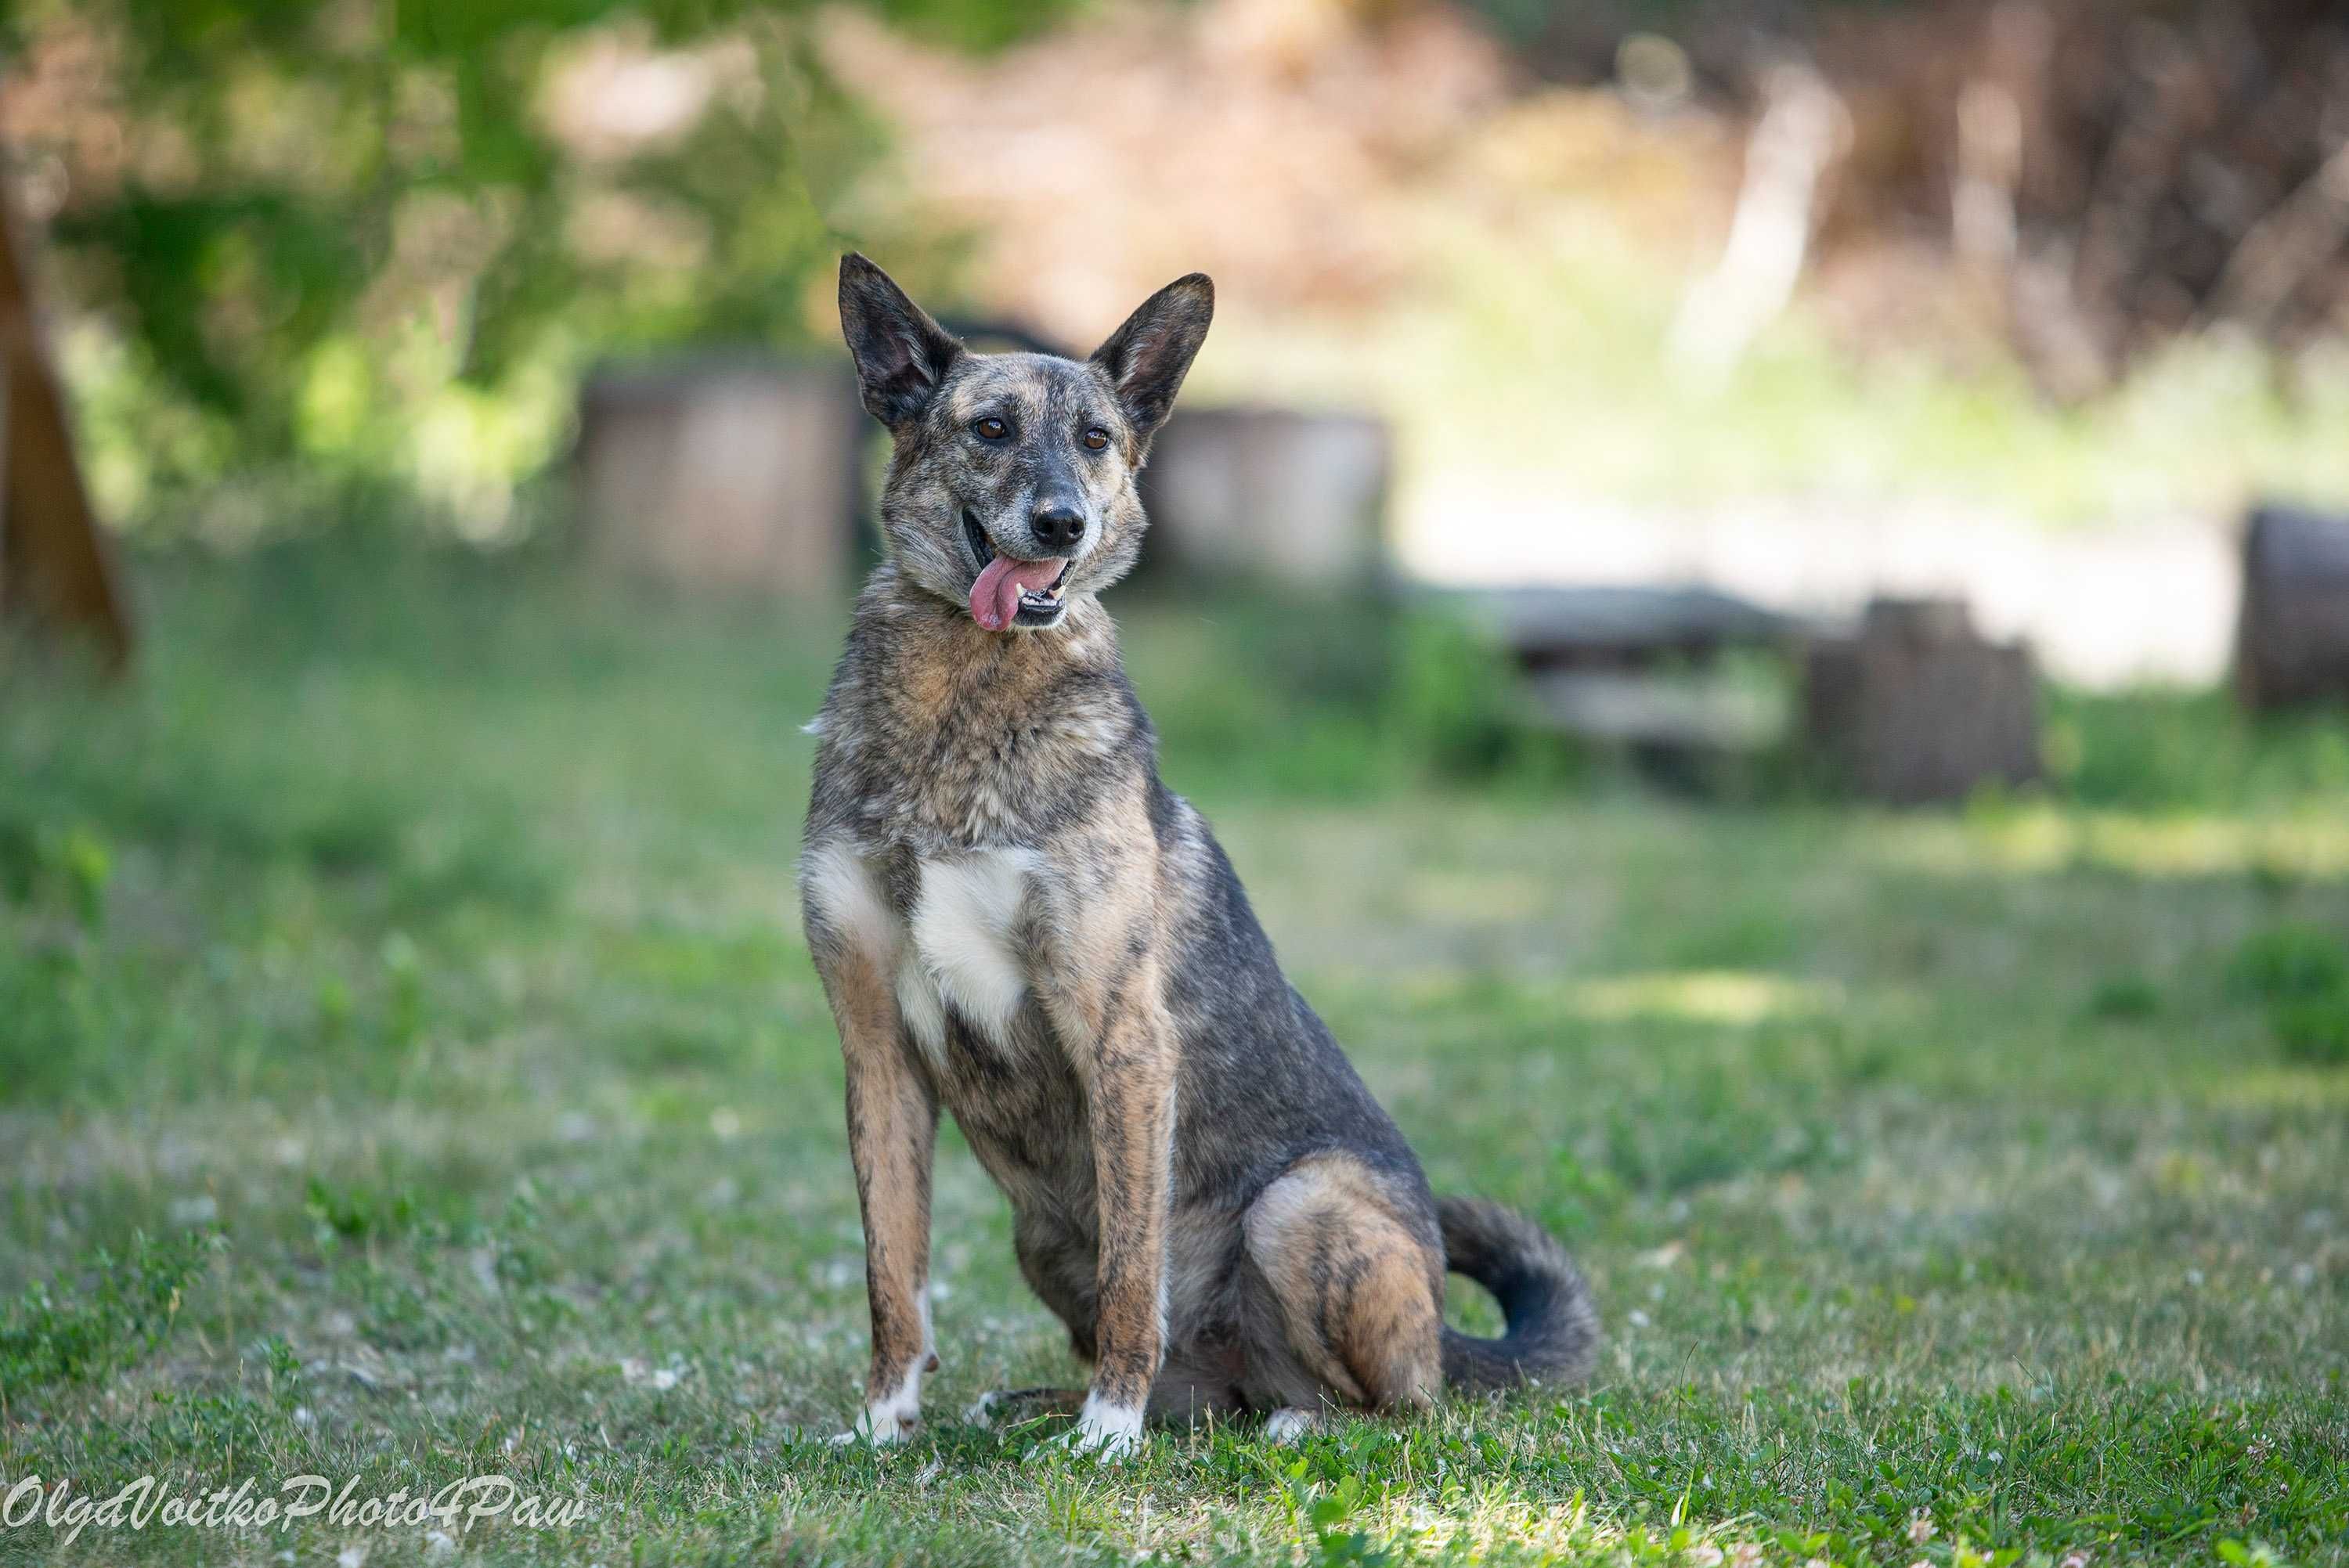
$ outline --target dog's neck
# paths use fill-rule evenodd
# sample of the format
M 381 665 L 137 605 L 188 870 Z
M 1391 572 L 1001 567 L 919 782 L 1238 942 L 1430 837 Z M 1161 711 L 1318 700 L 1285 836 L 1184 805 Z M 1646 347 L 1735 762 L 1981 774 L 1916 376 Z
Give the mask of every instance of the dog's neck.
M 904 581 L 893 564 L 884 563 L 869 579 L 821 722 L 828 755 L 812 814 L 833 813 L 865 843 L 907 845 L 920 854 L 994 843 L 1036 843 L 1050 824 L 1095 803 L 1117 776 L 1149 773 L 1156 756 L 1148 724 L 1123 675 L 1113 624 L 1092 595 L 1072 598 L 1060 625 L 1034 632 L 988 632 L 965 609 Z
M 951 602 L 908 581 L 893 562 L 884 562 L 871 576 L 855 614 L 860 626 L 875 638 L 877 648 L 943 672 L 985 670 L 1019 684 L 1050 682 L 1058 673 L 1117 667 L 1120 658 L 1115 624 L 1094 594 L 1073 594 L 1059 624 L 1045 629 L 990 631 L 979 625 L 962 603 Z

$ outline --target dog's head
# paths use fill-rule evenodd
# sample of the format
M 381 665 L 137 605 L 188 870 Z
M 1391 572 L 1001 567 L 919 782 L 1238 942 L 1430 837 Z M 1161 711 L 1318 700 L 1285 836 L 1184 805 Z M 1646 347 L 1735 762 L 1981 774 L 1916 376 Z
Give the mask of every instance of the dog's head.
M 1036 354 L 978 355 L 967 350 L 871 262 L 853 253 L 842 261 L 839 305 L 864 407 L 891 431 L 895 449 L 881 506 L 884 531 L 901 574 L 917 586 L 962 605 L 988 631 L 1040 630 L 1059 624 L 1073 597 L 1099 593 L 1132 568 L 1145 524 L 1135 479 L 1211 322 L 1213 285 L 1205 274 L 1187 275 L 1154 294 L 1084 362 Z

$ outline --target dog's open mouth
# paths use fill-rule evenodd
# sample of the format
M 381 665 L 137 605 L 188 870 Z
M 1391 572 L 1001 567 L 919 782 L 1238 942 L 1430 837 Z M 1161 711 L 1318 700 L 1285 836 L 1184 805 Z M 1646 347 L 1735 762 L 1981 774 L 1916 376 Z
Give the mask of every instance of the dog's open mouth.
M 969 611 L 978 624 L 989 630 L 1001 630 L 1016 623 L 1032 627 L 1052 624 L 1064 611 L 1063 585 L 1071 561 L 1065 559 L 1029 561 L 1002 554 L 995 549 L 973 513 L 966 507 L 961 515 L 968 540 L 979 570 L 969 594 Z

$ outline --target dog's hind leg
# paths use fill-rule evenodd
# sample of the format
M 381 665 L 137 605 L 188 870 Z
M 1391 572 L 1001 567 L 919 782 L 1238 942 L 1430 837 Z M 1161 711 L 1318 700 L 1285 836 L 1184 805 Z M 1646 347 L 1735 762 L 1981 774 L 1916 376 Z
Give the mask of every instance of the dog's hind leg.
M 1441 1389 L 1442 1264 L 1392 1199 L 1381 1178 L 1351 1155 L 1333 1152 L 1303 1160 L 1266 1188 L 1243 1220 L 1247 1253 L 1272 1293 L 1288 1352 L 1321 1387 L 1323 1398 L 1373 1410 L 1427 1406 Z

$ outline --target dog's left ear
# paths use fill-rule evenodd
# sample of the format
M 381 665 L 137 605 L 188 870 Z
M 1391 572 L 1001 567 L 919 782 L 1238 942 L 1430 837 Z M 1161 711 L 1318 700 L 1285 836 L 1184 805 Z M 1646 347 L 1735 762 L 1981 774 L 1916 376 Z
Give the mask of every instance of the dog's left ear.
M 1126 417 L 1145 441 L 1166 419 L 1186 373 L 1207 332 L 1214 311 L 1214 287 L 1208 275 L 1192 273 L 1153 294 L 1090 357 L 1108 373 Z

